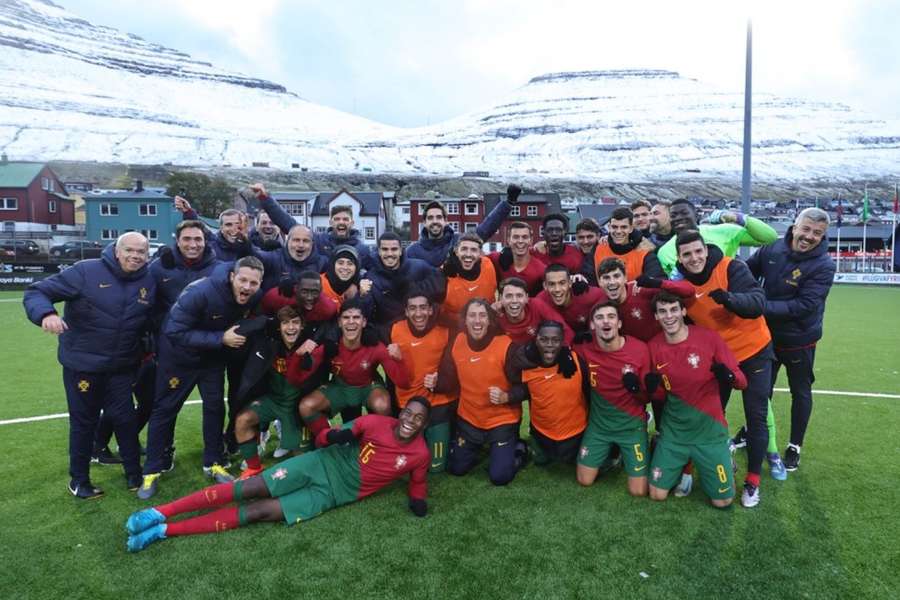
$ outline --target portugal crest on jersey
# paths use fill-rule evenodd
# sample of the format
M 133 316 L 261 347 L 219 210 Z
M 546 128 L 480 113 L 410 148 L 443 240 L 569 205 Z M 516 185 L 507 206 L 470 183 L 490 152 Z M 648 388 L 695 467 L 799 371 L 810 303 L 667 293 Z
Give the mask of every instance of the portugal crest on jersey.
M 642 318 L 642 312 L 640 308 L 634 307 L 631 312 L 631 316 L 636 320 L 641 320 Z
M 688 354 L 687 360 L 691 367 L 695 369 L 699 367 L 700 359 L 699 355 L 695 353 Z
M 653 481 L 658 481 L 662 476 L 662 472 L 661 468 L 657 467 L 654 467 L 651 472 Z
M 636 371 L 635 370 L 633 366 L 629 364 L 625 364 L 622 368 L 621 371 L 623 375 L 628 373 L 632 373 Z
M 277 469 L 272 475 L 272 479 L 281 480 L 285 479 L 288 473 L 287 469 L 282 467 Z
M 396 457 L 394 468 L 395 466 L 395 470 L 401 470 L 407 463 L 407 457 L 402 454 Z

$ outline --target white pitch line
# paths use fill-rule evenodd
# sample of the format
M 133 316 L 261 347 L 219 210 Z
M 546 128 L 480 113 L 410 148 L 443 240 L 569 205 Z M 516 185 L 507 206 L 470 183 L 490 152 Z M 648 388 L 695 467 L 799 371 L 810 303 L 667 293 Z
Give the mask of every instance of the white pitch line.
M 58 414 L 43 415 L 39 416 L 19 418 L 4 420 L 0 420 L 0 426 L 34 422 L 64 418 L 68 418 L 69 414 L 67 413 L 56 413 Z M 196 404 L 200 404 L 202 400 L 189 400 L 184 403 L 191 405 Z
M 23 300 L 23 298 L 6 298 L 4 299 L 0 299 L 0 303 L 15 302 L 21 303 Z

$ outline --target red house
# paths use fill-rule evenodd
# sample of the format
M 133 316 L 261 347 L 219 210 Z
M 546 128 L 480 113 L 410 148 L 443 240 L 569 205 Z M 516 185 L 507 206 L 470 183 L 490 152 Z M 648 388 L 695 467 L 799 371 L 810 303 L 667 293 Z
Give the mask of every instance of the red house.
M 65 188 L 54 172 L 45 163 L 25 162 L 10 162 L 4 154 L 0 159 L 0 221 L 7 222 L 30 223 L 38 226 L 21 228 L 33 231 L 46 231 L 55 229 L 58 225 L 75 226 L 74 202 L 67 194 Z
M 522 193 L 516 204 L 511 208 L 509 216 L 501 226 L 498 232 L 490 241 L 503 242 L 506 238 L 508 224 L 512 221 L 522 221 L 530 225 L 534 241 L 540 240 L 543 219 L 547 214 L 561 213 L 560 199 L 558 193 Z M 506 199 L 506 194 L 494 193 L 489 193 L 484 195 L 488 212 L 500 202 Z

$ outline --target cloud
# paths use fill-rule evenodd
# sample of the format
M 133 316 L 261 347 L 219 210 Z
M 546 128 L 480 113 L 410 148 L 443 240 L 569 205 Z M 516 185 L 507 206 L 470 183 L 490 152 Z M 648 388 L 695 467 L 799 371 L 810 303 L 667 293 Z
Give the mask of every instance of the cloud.
M 200 0 L 176 1 L 164 0 L 176 11 L 181 13 L 203 28 L 223 34 L 233 47 L 250 59 L 269 58 L 267 33 L 271 28 L 272 21 L 279 10 L 281 0 L 256 0 L 250 3 L 243 0 Z

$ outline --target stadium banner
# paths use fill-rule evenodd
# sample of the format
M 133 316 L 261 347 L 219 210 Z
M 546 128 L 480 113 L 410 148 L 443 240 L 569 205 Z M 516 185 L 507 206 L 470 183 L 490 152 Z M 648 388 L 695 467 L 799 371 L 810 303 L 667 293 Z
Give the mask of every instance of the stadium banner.
M 836 273 L 834 277 L 834 283 L 843 283 L 877 285 L 900 285 L 900 273 L 896 274 L 884 273 Z
M 63 270 L 69 266 L 68 264 L 50 263 L 4 263 L 0 262 L 0 290 L 20 290 L 37 281 L 55 274 Z

